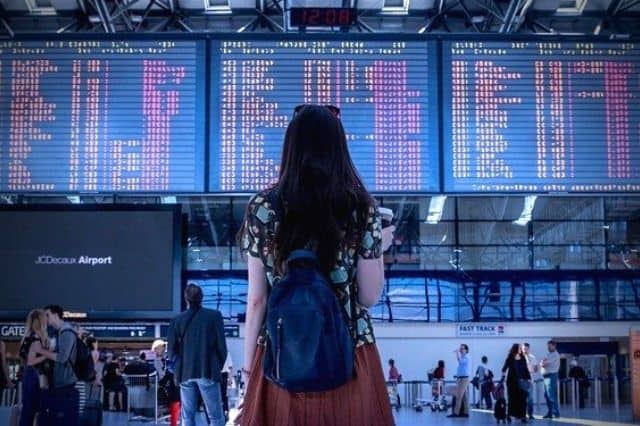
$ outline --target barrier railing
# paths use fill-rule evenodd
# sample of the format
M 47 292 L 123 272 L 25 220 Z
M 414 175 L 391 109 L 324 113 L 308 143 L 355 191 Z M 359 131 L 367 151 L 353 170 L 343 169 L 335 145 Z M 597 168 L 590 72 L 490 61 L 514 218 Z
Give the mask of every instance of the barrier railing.
M 577 412 L 581 408 L 581 402 L 585 402 L 583 406 L 593 408 L 598 412 L 602 410 L 604 406 L 613 407 L 618 415 L 621 405 L 621 394 L 630 379 L 613 377 L 593 377 L 582 383 L 578 380 L 571 378 L 558 380 L 558 397 L 560 405 L 569 406 L 573 412 Z M 456 380 L 436 380 L 432 381 L 420 380 L 401 381 L 397 386 L 397 391 L 402 401 L 402 406 L 414 408 L 419 411 L 424 407 L 435 407 L 448 409 L 452 401 L 452 391 L 456 384 Z M 547 404 L 544 395 L 544 384 L 543 380 L 532 381 L 531 391 L 534 405 L 542 405 Z M 480 390 L 470 384 L 468 389 L 471 405 L 481 404 L 480 397 Z M 436 396 L 445 396 L 444 404 Z
M 131 421 L 140 420 L 144 421 L 152 418 L 157 423 L 159 418 L 158 401 L 157 395 L 158 393 L 158 381 L 157 372 L 150 373 L 152 374 L 136 375 L 123 375 L 127 389 L 127 421 Z M 132 412 L 134 412 L 134 417 L 130 417 Z

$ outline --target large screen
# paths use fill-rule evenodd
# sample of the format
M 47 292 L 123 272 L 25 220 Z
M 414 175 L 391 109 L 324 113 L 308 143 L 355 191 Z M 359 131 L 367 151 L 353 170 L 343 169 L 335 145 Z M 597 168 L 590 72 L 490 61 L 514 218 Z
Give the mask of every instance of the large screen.
M 191 192 L 204 190 L 204 123 L 205 41 L 124 40 L 120 41 L 92 40 L 61 40 L 44 41 L 0 41 L 0 192 Z
M 295 106 L 306 103 L 335 105 L 341 109 L 341 116 L 353 160 L 368 189 L 379 192 L 439 192 L 437 67 L 435 42 L 369 40 L 365 41 L 301 40 L 282 40 L 256 40 L 221 41 L 213 44 L 212 69 L 220 71 L 213 79 L 212 102 L 219 102 L 219 106 L 211 108 L 210 182 L 209 190 L 213 192 L 252 192 L 270 185 L 277 178 L 284 134 Z
M 606 43 L 555 41 L 488 42 L 484 41 L 447 41 L 443 43 L 444 171 L 444 191 L 449 192 L 621 192 L 640 191 L 640 46 L 629 43 Z
M 86 313 L 89 319 L 110 319 L 167 318 L 180 310 L 181 235 L 180 206 L 157 206 L 146 208 L 138 206 L 92 207 L 79 206 L 65 207 L 50 205 L 36 207 L 32 206 L 3 207 L 0 211 L 0 292 L 0 313 L 2 317 L 23 318 L 29 310 L 51 304 L 58 304 L 70 312 Z

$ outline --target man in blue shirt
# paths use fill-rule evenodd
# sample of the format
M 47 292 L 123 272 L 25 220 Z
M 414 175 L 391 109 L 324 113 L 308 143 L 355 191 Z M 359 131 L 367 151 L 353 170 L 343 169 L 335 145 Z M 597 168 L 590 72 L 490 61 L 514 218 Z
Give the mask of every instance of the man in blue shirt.
M 471 374 L 471 359 L 468 353 L 470 348 L 465 344 L 461 344 L 458 350 L 454 351 L 456 354 L 458 362 L 458 367 L 456 373 L 456 384 L 457 384 L 455 405 L 453 413 L 447 417 L 469 417 L 469 408 L 468 387 Z

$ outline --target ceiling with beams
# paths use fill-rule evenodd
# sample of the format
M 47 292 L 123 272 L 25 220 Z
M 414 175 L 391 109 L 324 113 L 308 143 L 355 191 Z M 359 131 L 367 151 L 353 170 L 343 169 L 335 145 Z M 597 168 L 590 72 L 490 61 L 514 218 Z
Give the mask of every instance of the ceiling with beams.
M 358 9 L 358 20 L 351 28 L 304 28 L 307 32 L 330 31 L 419 33 L 498 33 L 507 34 L 520 33 L 612 35 L 625 37 L 640 34 L 640 0 L 360 0 L 117 0 L 0 0 L 0 34 L 11 37 L 15 34 L 41 32 L 50 33 L 79 32 L 102 33 L 132 32 L 296 32 L 302 29 L 289 26 L 289 10 L 293 7 L 349 7 Z

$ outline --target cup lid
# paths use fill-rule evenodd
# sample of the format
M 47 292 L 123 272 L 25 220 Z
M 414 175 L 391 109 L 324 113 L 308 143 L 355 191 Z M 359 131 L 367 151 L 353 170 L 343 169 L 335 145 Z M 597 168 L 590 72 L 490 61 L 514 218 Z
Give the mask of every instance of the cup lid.
M 378 212 L 379 212 L 381 216 L 390 216 L 392 219 L 394 216 L 394 212 L 392 209 L 383 207 L 378 207 Z

